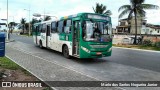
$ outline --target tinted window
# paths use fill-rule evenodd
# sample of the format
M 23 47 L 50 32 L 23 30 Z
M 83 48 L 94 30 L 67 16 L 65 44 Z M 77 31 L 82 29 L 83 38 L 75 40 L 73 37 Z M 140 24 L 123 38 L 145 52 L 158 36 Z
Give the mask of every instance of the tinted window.
M 57 23 L 56 22 L 52 22 L 51 25 L 51 33 L 57 32 L 57 24 L 56 26 Z
M 39 28 L 40 27 L 36 26 L 35 27 L 36 32 L 39 32 Z
M 42 25 L 40 25 L 42 24 L 38 25 L 38 32 L 42 32 Z
M 71 33 L 71 20 L 67 20 L 66 22 L 66 26 L 64 28 L 64 32 L 67 33 Z
M 67 26 L 71 26 L 71 20 L 67 20 Z
M 46 28 L 46 24 L 42 24 L 42 33 L 45 33 Z
M 65 21 L 59 21 L 58 24 L 58 32 L 61 33 L 63 32 L 63 22 Z

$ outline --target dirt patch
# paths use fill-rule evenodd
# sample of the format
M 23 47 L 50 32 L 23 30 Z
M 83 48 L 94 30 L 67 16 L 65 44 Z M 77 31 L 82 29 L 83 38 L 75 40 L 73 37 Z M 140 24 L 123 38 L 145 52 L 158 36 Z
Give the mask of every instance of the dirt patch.
M 13 70 L 5 69 L 0 67 L 0 72 L 3 72 L 4 73 L 3 78 L 0 78 L 0 81 L 41 81 L 39 80 L 34 76 L 30 74 L 29 75 L 24 73 L 23 71 L 18 69 L 19 70 Z M 0 90 L 41 90 L 45 89 L 45 87 L 41 88 L 4 88 L 0 87 Z

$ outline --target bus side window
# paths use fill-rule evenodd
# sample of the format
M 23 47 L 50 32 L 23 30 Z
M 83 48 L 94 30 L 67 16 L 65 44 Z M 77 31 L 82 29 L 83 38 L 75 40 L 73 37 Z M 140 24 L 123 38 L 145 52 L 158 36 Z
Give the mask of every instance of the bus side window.
M 51 25 L 51 33 L 53 33 L 57 32 L 57 22 L 52 22 Z
M 42 24 L 42 33 L 45 33 L 46 29 L 46 24 Z
M 58 24 L 58 32 L 61 33 L 63 32 L 63 22 L 65 21 L 59 21 Z
M 41 25 L 41 24 L 36 27 L 38 27 L 37 31 L 40 32 L 41 32 L 41 28 L 42 30 Z
M 37 26 L 35 26 L 35 32 L 39 32 L 39 27 Z
M 66 22 L 66 26 L 64 28 L 64 32 L 67 33 L 71 33 L 71 20 L 67 20 Z

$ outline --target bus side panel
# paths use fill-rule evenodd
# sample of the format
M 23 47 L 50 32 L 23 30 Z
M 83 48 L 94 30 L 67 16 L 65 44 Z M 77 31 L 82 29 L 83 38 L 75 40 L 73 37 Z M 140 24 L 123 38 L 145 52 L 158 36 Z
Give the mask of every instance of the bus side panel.
M 63 33 L 64 34 L 59 34 L 59 40 L 58 38 L 59 46 L 60 46 L 62 47 L 59 47 L 59 51 L 62 52 L 63 48 L 63 45 L 67 45 L 67 46 L 69 50 L 69 55 L 73 56 L 72 55 L 72 43 L 71 36 L 72 38 L 71 34 L 67 34 Z
M 54 50 L 59 51 L 58 47 L 61 47 L 59 46 L 58 45 L 59 36 L 58 33 L 51 33 L 50 48 Z
M 41 36 L 40 36 L 42 43 L 43 47 L 46 47 L 46 33 L 41 33 Z

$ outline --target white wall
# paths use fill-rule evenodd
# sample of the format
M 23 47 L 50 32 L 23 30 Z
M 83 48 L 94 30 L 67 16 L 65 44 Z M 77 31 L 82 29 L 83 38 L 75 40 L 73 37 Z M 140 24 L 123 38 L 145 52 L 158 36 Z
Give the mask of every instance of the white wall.
M 148 27 L 143 27 L 141 33 L 144 34 L 149 34 L 156 35 L 160 35 L 160 29 L 156 29 L 156 30 L 152 28 Z M 158 32 L 159 30 L 159 34 Z

